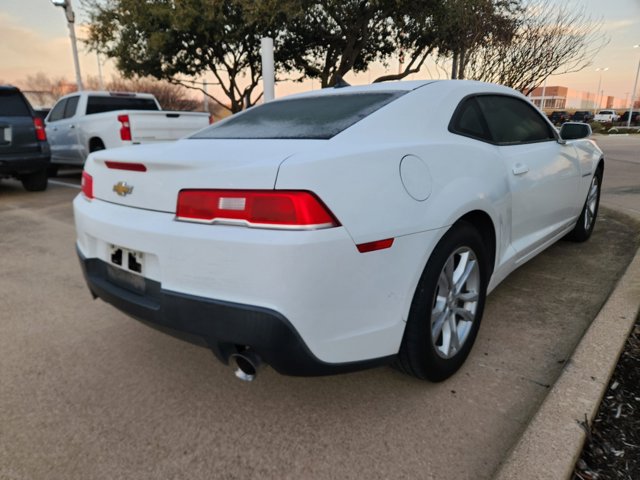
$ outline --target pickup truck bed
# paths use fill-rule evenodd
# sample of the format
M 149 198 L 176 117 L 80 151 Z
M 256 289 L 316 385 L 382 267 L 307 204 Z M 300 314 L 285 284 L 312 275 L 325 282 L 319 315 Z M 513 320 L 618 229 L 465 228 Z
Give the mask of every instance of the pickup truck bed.
M 99 150 L 141 144 L 174 141 L 207 126 L 209 122 L 208 113 L 163 111 L 154 97 L 149 94 L 95 92 L 80 92 L 61 98 L 48 115 L 46 120 L 53 164 L 83 165 L 89 153 Z

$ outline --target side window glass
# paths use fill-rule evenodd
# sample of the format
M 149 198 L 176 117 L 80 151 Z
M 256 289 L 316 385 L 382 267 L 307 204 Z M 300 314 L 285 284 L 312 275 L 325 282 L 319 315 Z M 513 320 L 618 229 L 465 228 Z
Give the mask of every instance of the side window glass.
M 475 98 L 475 97 L 465 99 L 456 110 L 453 118 L 450 124 L 450 130 L 457 133 L 479 139 L 491 141 L 490 135 L 487 129 L 486 124 Z
M 47 121 L 50 122 L 60 120 L 64 117 L 64 112 L 67 101 L 67 98 L 58 102 L 53 108 L 49 114 Z
M 64 112 L 64 119 L 69 118 L 74 116 L 75 115 L 79 99 L 79 96 L 75 96 L 67 99 L 66 106 Z
M 477 100 L 488 126 L 491 135 L 495 143 L 503 145 L 538 142 L 552 140 L 556 138 L 548 124 L 536 110 L 533 106 L 518 98 L 500 95 L 479 95 Z

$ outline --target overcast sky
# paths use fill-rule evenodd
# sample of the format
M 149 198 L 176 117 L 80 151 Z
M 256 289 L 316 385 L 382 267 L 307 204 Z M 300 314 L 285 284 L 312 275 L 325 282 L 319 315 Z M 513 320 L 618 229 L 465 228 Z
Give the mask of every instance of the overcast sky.
M 53 6 L 50 0 L 0 0 L 0 82 L 14 83 L 38 72 L 44 72 L 56 77 L 62 76 L 74 82 L 75 77 L 65 17 L 62 8 Z M 609 68 L 602 76 L 602 88 L 604 94 L 624 98 L 631 91 L 640 55 L 640 48 L 632 49 L 633 45 L 640 44 L 640 0 L 574 0 L 572 4 L 586 7 L 588 13 L 595 18 L 603 18 L 605 30 L 611 41 L 595 58 L 593 66 L 576 73 L 551 77 L 546 85 L 561 85 L 578 90 L 594 92 L 597 88 L 600 73 L 595 71 L 596 67 Z M 98 76 L 97 55 L 88 52 L 80 45 L 80 59 L 82 75 Z M 278 85 L 276 93 L 280 95 L 293 91 L 318 87 L 317 81 L 314 85 L 308 83 L 304 85 L 286 83 Z M 366 83 L 383 72 L 382 67 L 377 67 L 373 73 L 347 77 L 351 83 Z M 72 0 L 80 22 L 87 18 L 83 14 L 79 0 Z M 417 78 L 429 78 L 438 76 L 437 70 L 432 66 Z M 109 79 L 115 70 L 110 61 L 104 67 L 105 78 Z M 83 36 L 82 25 L 78 25 L 77 32 L 78 38 Z M 396 71 L 397 63 L 392 62 L 390 69 Z M 566 0 L 552 0 L 562 5 Z

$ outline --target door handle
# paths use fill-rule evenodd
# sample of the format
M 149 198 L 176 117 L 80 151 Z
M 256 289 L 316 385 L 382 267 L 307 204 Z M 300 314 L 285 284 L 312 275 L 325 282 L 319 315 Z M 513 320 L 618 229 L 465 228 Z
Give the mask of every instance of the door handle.
M 75 125 L 70 125 L 69 128 L 71 129 L 75 129 Z
M 529 169 L 526 165 L 519 163 L 513 167 L 512 171 L 514 175 L 521 175 L 526 174 L 529 170 Z

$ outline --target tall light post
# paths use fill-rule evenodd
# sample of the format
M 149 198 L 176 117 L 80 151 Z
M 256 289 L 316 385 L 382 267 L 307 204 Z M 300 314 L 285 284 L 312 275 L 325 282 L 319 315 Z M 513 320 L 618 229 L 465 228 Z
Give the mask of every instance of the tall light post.
M 58 6 L 64 9 L 68 25 L 75 69 L 77 87 L 79 91 L 83 90 L 82 78 L 81 77 L 79 62 L 77 48 L 77 44 L 75 32 L 75 15 L 71 4 L 71 0 L 51 0 L 54 6 Z
M 601 98 L 600 97 L 600 102 L 597 103 L 597 107 L 595 104 L 598 100 L 598 95 L 600 95 L 600 91 L 602 78 L 602 73 L 610 69 L 607 67 L 603 68 L 596 68 L 595 72 L 600 72 L 599 79 L 598 87 L 595 94 L 594 104 L 594 115 L 596 112 L 596 110 L 600 109 L 601 102 Z
M 633 110 L 634 105 L 636 96 L 636 92 L 638 80 L 638 76 L 640 73 L 640 58 L 639 60 L 636 75 L 632 92 L 631 93 L 631 101 L 627 123 L 627 127 L 629 128 L 630 127 Z M 640 44 L 636 45 L 635 44 L 633 48 L 640 48 Z

